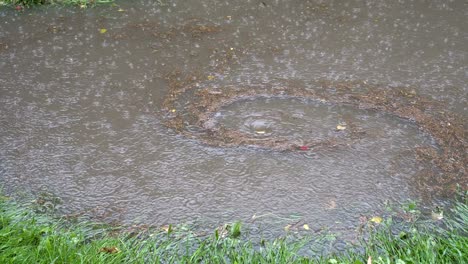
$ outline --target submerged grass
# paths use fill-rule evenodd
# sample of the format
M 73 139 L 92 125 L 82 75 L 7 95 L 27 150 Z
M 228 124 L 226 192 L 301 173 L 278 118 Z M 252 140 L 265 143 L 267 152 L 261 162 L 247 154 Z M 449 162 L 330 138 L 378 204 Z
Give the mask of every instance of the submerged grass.
M 444 220 L 437 226 L 429 222 L 425 224 L 417 224 L 407 231 L 401 231 L 394 235 L 391 224 L 382 229 L 376 231 L 371 234 L 369 240 L 365 244 L 365 255 L 374 257 L 374 263 L 396 263 L 400 264 L 407 263 L 468 263 L 468 206 L 465 200 L 456 203 L 449 218 Z M 363 256 L 354 252 L 350 252 L 348 256 L 350 260 L 359 261 Z M 339 257 L 345 263 L 350 262 L 345 258 Z
M 5 197 L 0 199 L 0 263 L 356 263 L 468 263 L 468 240 L 467 236 L 468 207 L 466 199 L 456 203 L 449 218 L 444 220 L 437 225 L 417 225 L 409 230 L 398 234 L 392 233 L 392 224 L 384 225 L 373 231 L 360 247 L 350 251 L 316 258 L 301 256 L 298 252 L 307 244 L 303 241 L 293 241 L 287 238 L 261 243 L 257 245 L 238 238 L 241 231 L 241 224 L 225 225 L 228 230 L 222 236 L 223 230 L 217 230 L 214 235 L 201 237 L 187 229 L 169 227 L 159 231 L 119 232 L 112 228 L 85 222 L 73 222 L 55 219 L 47 215 L 34 212 L 31 208 L 22 206 L 14 201 Z

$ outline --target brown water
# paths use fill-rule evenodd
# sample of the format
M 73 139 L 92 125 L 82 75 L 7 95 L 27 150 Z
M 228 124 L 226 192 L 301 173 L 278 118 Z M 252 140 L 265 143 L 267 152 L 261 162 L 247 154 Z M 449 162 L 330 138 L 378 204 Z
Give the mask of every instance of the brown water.
M 306 84 L 322 79 L 335 81 L 360 80 L 392 86 L 408 86 L 418 94 L 439 100 L 450 110 L 466 117 L 467 103 L 468 49 L 466 32 L 468 7 L 465 1 L 413 1 L 402 4 L 391 1 L 233 1 L 118 1 L 116 6 L 104 6 L 84 10 L 77 8 L 33 8 L 21 13 L 5 8 L 0 9 L 0 181 L 8 191 L 51 192 L 64 199 L 63 212 L 72 213 L 85 211 L 127 223 L 165 224 L 172 223 L 192 223 L 212 227 L 235 220 L 249 221 L 253 215 L 260 216 L 272 234 L 282 234 L 284 225 L 300 217 L 314 229 L 326 226 L 351 232 L 359 223 L 359 216 L 381 214 L 387 201 L 399 203 L 423 197 L 427 189 L 415 187 L 411 178 L 420 168 L 410 150 L 417 146 L 434 144 L 430 138 L 409 121 L 376 112 L 310 100 L 270 98 L 239 101 L 224 108 L 215 115 L 215 121 L 227 127 L 262 137 L 283 136 L 299 139 L 307 137 L 321 139 L 347 132 L 336 130 L 336 126 L 351 122 L 366 131 L 367 136 L 345 147 L 330 150 L 283 153 L 245 147 L 233 148 L 214 148 L 183 137 L 163 126 L 162 103 L 169 90 L 166 75 L 177 70 L 183 73 L 197 72 L 200 77 L 194 85 L 202 87 L 238 86 L 286 80 L 297 80 Z

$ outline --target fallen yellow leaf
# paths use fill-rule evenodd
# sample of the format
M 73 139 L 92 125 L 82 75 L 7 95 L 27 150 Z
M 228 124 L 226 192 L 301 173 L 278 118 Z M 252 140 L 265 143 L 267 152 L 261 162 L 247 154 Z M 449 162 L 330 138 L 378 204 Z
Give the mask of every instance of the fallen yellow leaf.
M 309 228 L 308 224 L 304 224 L 303 227 L 305 230 L 310 230 L 310 226 Z
M 121 12 L 125 12 L 125 10 L 121 8 L 120 8 L 116 11 Z
M 338 130 L 345 130 L 346 128 L 346 126 L 342 125 L 337 125 L 336 128 Z
M 208 78 L 207 79 L 211 81 L 211 80 L 215 79 L 215 76 L 210 75 L 206 77 Z
M 291 225 L 289 224 L 285 226 L 284 229 L 285 231 L 289 231 L 289 230 L 291 227 Z
M 103 28 L 102 28 L 98 31 L 102 34 L 103 34 L 107 32 L 107 29 Z
M 383 220 L 383 218 L 378 216 L 375 216 L 371 218 L 370 221 L 375 223 L 380 224 Z
M 176 109 L 172 109 L 170 110 L 172 113 L 176 112 Z
M 254 132 L 257 134 L 264 134 L 267 132 L 263 130 L 259 130 Z

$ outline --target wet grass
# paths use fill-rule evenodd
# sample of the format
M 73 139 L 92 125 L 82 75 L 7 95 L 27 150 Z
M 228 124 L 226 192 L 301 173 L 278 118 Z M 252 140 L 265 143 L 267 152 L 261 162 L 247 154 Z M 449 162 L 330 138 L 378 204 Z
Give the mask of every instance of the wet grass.
M 0 200 L 0 263 L 357 263 L 468 263 L 468 227 L 468 206 L 465 199 L 455 204 L 448 219 L 444 219 L 436 224 L 415 225 L 407 230 L 395 234 L 391 223 L 383 224 L 372 232 L 358 247 L 342 253 L 312 258 L 299 254 L 306 244 L 306 240 L 293 240 L 286 238 L 277 239 L 273 241 L 254 244 L 239 238 L 241 231 L 241 224 L 237 223 L 219 228 L 211 236 L 201 236 L 183 227 L 169 227 L 151 230 L 122 230 L 95 224 L 85 221 L 60 220 L 44 214 L 35 212 L 34 208 L 23 206 L 3 196 Z

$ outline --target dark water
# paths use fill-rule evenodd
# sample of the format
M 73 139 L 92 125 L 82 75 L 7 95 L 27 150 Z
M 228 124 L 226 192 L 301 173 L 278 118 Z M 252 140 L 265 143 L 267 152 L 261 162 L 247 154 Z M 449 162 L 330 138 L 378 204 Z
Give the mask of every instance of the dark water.
M 281 234 L 286 224 L 300 217 L 314 229 L 326 226 L 351 232 L 359 224 L 359 215 L 380 215 L 388 201 L 397 203 L 420 199 L 426 190 L 413 186 L 412 177 L 420 168 L 410 150 L 417 146 L 434 144 L 430 138 L 409 121 L 378 113 L 349 107 L 295 99 L 264 99 L 241 101 L 228 106 L 216 114 L 216 122 L 259 137 L 284 136 L 294 138 L 310 137 L 323 138 L 342 133 L 335 128 L 351 121 L 369 133 L 365 138 L 344 148 L 300 153 L 282 153 L 245 148 L 213 148 L 185 138 L 164 127 L 161 106 L 169 86 L 165 76 L 176 70 L 189 73 L 195 71 L 207 78 L 196 83 L 200 87 L 221 87 L 295 79 L 305 83 L 323 79 L 335 81 L 362 80 L 392 86 L 408 86 L 417 94 L 441 101 L 449 110 L 466 116 L 467 105 L 468 49 L 466 32 L 468 7 L 466 1 L 368 1 L 203 1 L 118 1 L 116 6 L 102 6 L 85 10 L 77 8 L 33 8 L 20 13 L 0 6 L 0 182 L 8 191 L 51 192 L 64 199 L 63 211 L 68 213 L 86 211 L 127 223 L 165 224 L 172 223 L 196 223 L 210 227 L 236 220 L 249 221 L 254 214 L 267 224 L 272 234 Z M 225 64 L 218 55 L 226 50 L 236 53 L 233 61 Z

